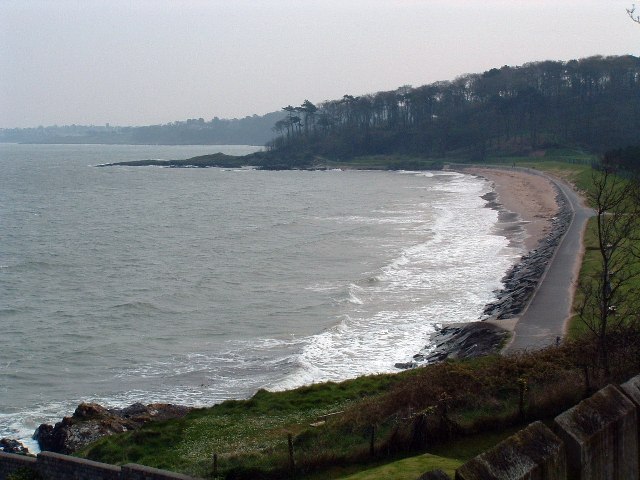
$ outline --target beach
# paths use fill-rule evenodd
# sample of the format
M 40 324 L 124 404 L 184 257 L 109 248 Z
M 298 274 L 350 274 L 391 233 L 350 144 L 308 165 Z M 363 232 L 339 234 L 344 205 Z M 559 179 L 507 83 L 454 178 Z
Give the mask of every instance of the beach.
M 573 313 L 572 305 L 584 250 L 583 236 L 587 220 L 594 215 L 593 210 L 585 205 L 584 199 L 570 186 L 560 180 L 541 172 L 521 168 L 501 169 L 474 167 L 462 170 L 466 173 L 480 176 L 492 182 L 494 188 L 497 207 L 518 215 L 524 228 L 523 245 L 528 251 L 522 258 L 505 276 L 503 290 L 497 294 L 497 300 L 485 308 L 489 322 L 511 331 L 511 339 L 503 352 L 542 348 L 555 344 L 565 336 L 568 323 Z
M 558 214 L 557 190 L 553 183 L 546 177 L 517 170 L 482 168 L 473 168 L 463 169 L 463 172 L 483 177 L 492 182 L 494 188 L 497 195 L 496 202 L 501 205 L 504 210 L 515 213 L 519 216 L 525 232 L 523 241 L 526 249 L 532 251 L 551 231 L 553 218 Z
M 503 276 L 503 288 L 496 292 L 496 299 L 485 306 L 482 321 L 459 323 L 445 325 L 431 336 L 426 346 L 409 362 L 397 364 L 397 368 L 411 368 L 421 364 L 437 362 L 450 358 L 469 358 L 502 350 L 506 342 L 508 351 L 544 347 L 556 342 L 563 336 L 570 313 L 574 286 L 582 255 L 581 236 L 588 213 L 580 205 L 580 197 L 568 186 L 542 173 L 520 169 L 470 167 L 456 170 L 483 178 L 491 182 L 493 191 L 483 196 L 488 207 L 499 211 L 497 233 L 505 236 L 526 252 Z M 573 222 L 578 211 L 579 221 Z M 570 242 L 563 241 L 568 233 Z M 562 251 L 559 260 L 556 255 L 558 251 Z

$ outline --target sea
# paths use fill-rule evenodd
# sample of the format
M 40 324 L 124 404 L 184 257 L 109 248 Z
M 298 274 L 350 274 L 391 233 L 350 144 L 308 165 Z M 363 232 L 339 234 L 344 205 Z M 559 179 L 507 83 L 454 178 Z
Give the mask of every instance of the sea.
M 85 400 L 116 408 L 138 402 L 163 402 L 201 406 L 252 396 L 258 389 L 281 390 L 317 382 L 337 381 L 367 374 L 398 371 L 394 364 L 407 361 L 428 343 L 430 334 L 443 324 L 480 319 L 484 305 L 492 300 L 505 272 L 523 253 L 522 246 L 504 235 L 498 224 L 498 212 L 480 198 L 493 189 L 483 178 L 446 171 L 423 172 L 343 171 L 263 171 L 250 168 L 177 169 L 157 167 L 96 167 L 104 163 L 150 159 L 181 159 L 219 151 L 240 156 L 261 149 L 247 146 L 0 145 L 0 437 L 18 438 L 35 452 L 39 451 L 31 436 L 40 423 L 55 423 Z

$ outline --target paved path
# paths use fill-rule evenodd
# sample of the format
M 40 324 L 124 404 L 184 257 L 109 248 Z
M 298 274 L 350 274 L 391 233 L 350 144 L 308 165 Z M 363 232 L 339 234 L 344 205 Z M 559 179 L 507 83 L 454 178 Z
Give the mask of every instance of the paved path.
M 565 195 L 574 214 L 571 224 L 551 260 L 534 296 L 528 306 L 515 325 L 513 338 L 504 351 L 529 350 L 542 348 L 556 343 L 556 337 L 563 337 L 567 322 L 570 317 L 573 297 L 573 290 L 577 280 L 581 264 L 582 240 L 586 221 L 594 214 L 593 210 L 584 206 L 582 199 L 571 187 L 556 178 L 542 174 L 552 181 Z M 521 169 L 532 173 L 541 174 L 536 170 Z

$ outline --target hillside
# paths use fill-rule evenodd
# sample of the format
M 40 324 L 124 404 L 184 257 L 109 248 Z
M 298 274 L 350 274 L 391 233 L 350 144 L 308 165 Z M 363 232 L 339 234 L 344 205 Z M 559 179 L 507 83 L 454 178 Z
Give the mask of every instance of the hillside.
M 280 134 L 268 145 L 277 156 L 322 156 L 331 159 L 347 159 L 359 156 L 397 154 L 436 158 L 453 157 L 482 161 L 490 155 L 530 154 L 549 147 L 568 146 L 598 153 L 611 149 L 640 143 L 640 58 L 632 56 L 610 57 L 595 56 L 579 60 L 534 62 L 515 67 L 507 66 L 418 87 L 404 86 L 395 90 L 359 96 L 346 95 L 340 99 L 325 102 L 317 106 L 307 101 L 298 107 L 286 106 L 287 117 L 276 123 L 275 131 Z
M 6 129 L 0 129 L 0 142 L 51 144 L 147 144 L 178 145 L 263 145 L 273 137 L 272 128 L 275 122 L 284 117 L 283 112 L 272 112 L 262 116 L 254 115 L 239 119 L 220 119 L 216 117 L 208 122 L 201 118 L 174 122 L 161 125 L 116 127 L 108 125 L 102 126 L 84 126 L 80 125 Z

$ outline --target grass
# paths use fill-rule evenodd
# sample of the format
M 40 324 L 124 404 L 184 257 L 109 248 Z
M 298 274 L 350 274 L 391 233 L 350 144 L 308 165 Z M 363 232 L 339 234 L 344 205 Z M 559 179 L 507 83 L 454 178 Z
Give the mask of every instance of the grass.
M 320 475 L 311 475 L 307 480 L 327 480 L 331 479 L 344 480 L 368 480 L 405 479 L 414 480 L 427 471 L 439 469 L 453 477 L 456 469 L 470 459 L 491 448 L 509 436 L 517 432 L 518 428 L 507 428 L 497 433 L 486 433 L 471 436 L 442 444 L 429 449 L 429 452 L 369 466 L 363 465 L 353 465 L 326 470 Z
M 137 463 L 194 475 L 207 476 L 211 467 L 212 454 L 216 453 L 227 469 L 249 464 L 256 468 L 269 468 L 273 463 L 280 464 L 287 451 L 287 433 L 296 435 L 308 429 L 310 423 L 315 422 L 322 416 L 342 410 L 351 403 L 366 397 L 379 395 L 400 379 L 390 374 L 363 377 L 340 383 L 331 382 L 303 387 L 290 391 L 269 393 L 263 390 L 259 391 L 249 400 L 227 401 L 210 408 L 195 410 L 183 419 L 148 424 L 140 430 L 104 438 L 78 453 L 83 457 L 114 464 Z
M 595 219 L 590 219 L 587 224 L 584 236 L 585 253 L 582 262 L 578 282 L 580 284 L 586 281 L 588 277 L 595 275 L 600 271 L 600 255 L 597 246 L 597 241 L 596 224 Z M 584 335 L 589 334 L 589 330 L 584 322 L 580 320 L 578 316 L 574 315 L 571 319 L 568 326 L 567 334 L 569 339 L 577 339 Z M 576 289 L 573 305 L 573 310 L 577 311 L 584 299 L 580 290 Z
M 80 456 L 117 465 L 132 462 L 212 479 L 212 454 L 217 453 L 220 474 L 225 478 L 281 478 L 289 472 L 287 435 L 292 434 L 298 478 L 323 479 L 346 477 L 367 471 L 365 478 L 383 478 L 395 470 L 420 471 L 436 468 L 450 471 L 533 420 L 552 417 L 579 401 L 584 391 L 578 356 L 590 350 L 582 346 L 568 346 L 512 357 L 493 356 L 463 361 L 448 362 L 398 374 L 364 377 L 341 383 L 323 383 L 285 392 L 260 391 L 248 401 L 229 401 L 207 409 L 196 410 L 183 419 L 148 424 L 140 430 L 104 438 L 80 452 Z M 375 456 L 370 457 L 369 446 L 371 425 L 376 425 Z M 527 386 L 524 409 L 519 408 L 519 386 L 523 380 Z M 341 411 L 316 428 L 310 425 L 325 414 Z M 625 377 L 633 369 L 626 364 L 614 370 Z M 624 356 L 625 360 L 640 358 L 633 354 Z
M 340 478 L 343 480 L 382 480 L 386 479 L 403 480 L 414 480 L 424 473 L 431 470 L 439 469 L 443 471 L 453 478 L 456 469 L 460 467 L 464 462 L 457 459 L 438 456 L 429 453 L 393 462 Z

